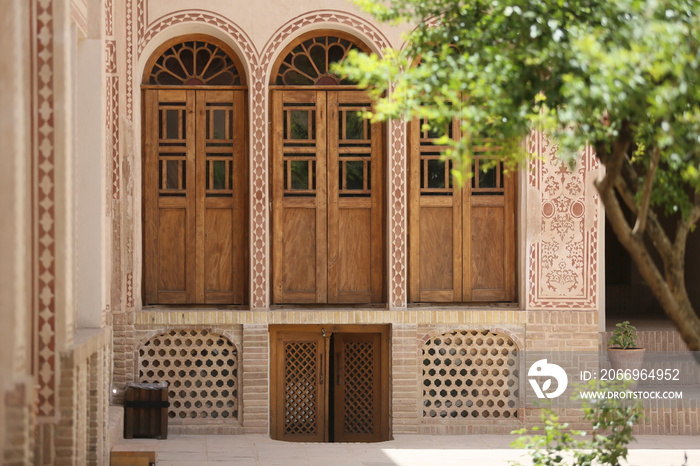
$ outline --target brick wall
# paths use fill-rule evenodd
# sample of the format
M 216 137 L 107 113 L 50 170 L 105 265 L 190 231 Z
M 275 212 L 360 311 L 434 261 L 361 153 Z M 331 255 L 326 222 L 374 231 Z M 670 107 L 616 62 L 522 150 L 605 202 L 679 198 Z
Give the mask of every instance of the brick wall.
M 244 429 L 244 433 L 267 433 L 269 426 L 269 336 L 267 325 L 254 324 L 243 326 L 242 377 L 242 396 L 241 411 Z
M 33 404 L 33 390 L 26 384 L 17 384 L 11 389 L 4 392 L 0 390 L 2 405 L 0 409 L 0 415 L 4 416 L 4 425 L 9 427 L 4 431 L 3 442 L 3 465 L 12 466 L 29 465 L 33 464 L 33 447 L 34 417 L 32 412 Z
M 393 433 L 458 434 L 482 433 L 487 434 L 504 434 L 522 426 L 539 424 L 539 408 L 520 406 L 518 419 L 476 419 L 467 421 L 443 419 L 427 423 L 422 416 L 422 398 L 420 349 L 427 335 L 458 330 L 485 329 L 504 333 L 512 338 L 520 349 L 531 351 L 556 351 L 593 354 L 598 350 L 601 337 L 598 331 L 597 313 L 592 311 L 563 310 L 544 310 L 522 311 L 506 308 L 500 309 L 420 308 L 394 311 L 381 309 L 298 310 L 273 310 L 266 312 L 206 310 L 176 311 L 149 310 L 132 313 L 132 331 L 124 330 L 125 340 L 117 341 L 115 332 L 115 349 L 120 347 L 123 354 L 115 356 L 115 370 L 133 369 L 124 375 L 123 381 L 136 380 L 137 348 L 148 338 L 175 328 L 203 328 L 225 335 L 235 343 L 239 351 L 239 424 L 226 427 L 179 426 L 171 433 L 267 433 L 269 429 L 269 324 L 392 324 L 391 347 L 391 422 Z M 667 407 L 660 406 L 651 411 L 654 420 L 644 421 L 637 430 L 641 433 L 697 433 L 698 408 L 676 412 Z M 560 420 L 578 428 L 590 427 L 581 423 L 581 410 L 560 408 Z M 676 348 L 680 344 L 672 331 L 667 336 L 645 335 L 647 341 L 666 341 L 664 348 Z M 520 376 L 521 390 L 525 387 L 525 377 Z
M 420 368 L 418 362 L 418 350 L 417 346 L 418 336 L 416 324 L 394 324 L 392 328 L 391 351 L 391 383 L 392 397 L 391 404 L 393 434 L 414 433 L 418 430 L 418 412 L 420 407 L 419 392 L 419 381 Z

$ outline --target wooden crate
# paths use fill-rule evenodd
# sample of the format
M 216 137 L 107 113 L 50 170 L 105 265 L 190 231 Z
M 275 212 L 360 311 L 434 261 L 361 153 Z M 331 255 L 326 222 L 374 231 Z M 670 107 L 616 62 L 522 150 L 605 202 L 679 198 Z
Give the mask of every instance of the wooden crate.
M 168 424 L 168 386 L 166 381 L 158 384 L 143 384 L 131 383 L 127 385 L 125 401 L 124 434 L 124 439 L 139 438 L 151 438 L 166 439 Z

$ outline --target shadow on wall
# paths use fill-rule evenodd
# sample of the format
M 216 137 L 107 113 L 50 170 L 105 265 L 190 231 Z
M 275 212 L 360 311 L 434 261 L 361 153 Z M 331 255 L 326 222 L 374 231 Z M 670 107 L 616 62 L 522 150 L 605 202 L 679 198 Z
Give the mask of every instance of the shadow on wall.
M 617 239 L 610 225 L 606 219 L 605 259 L 606 263 L 606 319 L 609 325 L 627 319 L 668 320 L 662 308 L 645 282 L 628 253 Z M 700 232 L 696 230 L 688 236 L 686 255 L 686 277 L 687 291 L 697 313 L 700 307 L 700 287 L 691 285 L 700 282 Z M 665 226 L 667 231 L 671 230 L 672 221 L 666 218 Z M 659 264 L 660 259 L 655 257 Z

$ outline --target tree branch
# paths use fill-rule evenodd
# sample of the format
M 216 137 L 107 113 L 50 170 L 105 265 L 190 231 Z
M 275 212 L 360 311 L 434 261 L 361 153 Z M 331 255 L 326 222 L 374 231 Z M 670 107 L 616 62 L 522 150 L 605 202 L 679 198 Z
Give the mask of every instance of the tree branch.
M 658 146 L 654 148 L 647 173 L 645 178 L 641 201 L 639 206 L 636 223 L 631 233 L 636 236 L 641 236 L 645 231 L 650 202 L 653 183 L 660 156 L 660 150 Z
M 674 253 L 679 259 L 684 261 L 688 235 L 693 226 L 700 220 L 700 206 L 696 196 L 696 202 L 691 211 L 687 219 L 679 219 L 673 249 Z
M 655 248 L 663 259 L 671 257 L 673 250 L 673 245 L 669 237 L 659 221 L 654 211 L 650 209 L 647 214 L 647 228 L 646 232 L 652 241 Z M 622 177 L 617 181 L 616 186 L 618 193 L 633 214 L 638 216 L 638 209 L 635 198 L 634 193 L 637 189 L 638 183 L 638 176 L 628 161 L 623 166 Z

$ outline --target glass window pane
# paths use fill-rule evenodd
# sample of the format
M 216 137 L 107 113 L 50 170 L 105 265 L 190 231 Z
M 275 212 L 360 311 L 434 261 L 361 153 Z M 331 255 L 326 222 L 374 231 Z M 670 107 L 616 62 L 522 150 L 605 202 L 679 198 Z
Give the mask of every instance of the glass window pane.
M 496 167 L 492 165 L 487 171 L 479 170 L 479 188 L 493 188 L 497 187 L 496 176 Z
M 291 129 L 289 139 L 312 139 L 309 126 L 309 112 L 305 110 L 291 110 Z
M 339 62 L 342 60 L 345 54 L 345 50 L 342 46 L 338 45 L 334 45 L 328 48 L 328 63 L 331 64 Z
M 346 171 L 346 189 L 364 189 L 363 180 L 363 171 L 364 161 L 345 161 Z
M 166 139 L 179 139 L 180 137 L 178 130 L 178 116 L 180 112 L 179 110 L 165 110 L 166 118 Z
M 213 161 L 213 166 L 214 174 L 213 180 L 214 184 L 213 189 L 225 189 L 226 179 L 225 181 L 226 175 L 226 162 L 222 161 Z
M 226 130 L 226 110 L 213 110 L 213 115 L 214 131 L 212 135 L 213 139 L 227 139 L 228 137 Z
M 316 78 L 317 74 L 308 56 L 306 55 L 297 55 L 293 61 L 293 65 L 302 73 L 312 78 Z
M 178 182 L 178 175 L 179 161 L 173 160 L 166 160 L 166 171 L 167 175 L 166 180 L 166 185 L 165 189 L 179 189 Z
M 440 189 L 445 188 L 445 162 L 441 160 L 428 160 L 428 188 L 435 188 Z
M 366 139 L 364 132 L 364 119 L 360 113 L 355 111 L 344 112 L 346 119 L 346 139 Z
M 308 177 L 309 163 L 306 161 L 291 161 L 291 171 L 291 189 L 299 189 L 304 190 L 309 189 Z
M 315 45 L 309 49 L 309 54 L 311 58 L 321 74 L 326 74 L 326 65 L 325 60 L 326 56 L 324 47 L 320 45 Z

